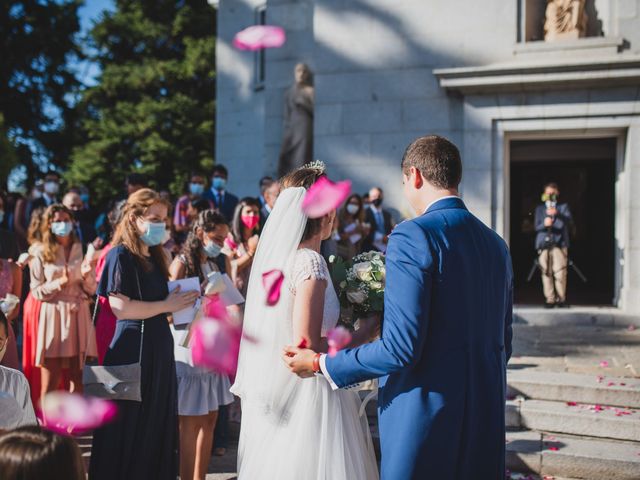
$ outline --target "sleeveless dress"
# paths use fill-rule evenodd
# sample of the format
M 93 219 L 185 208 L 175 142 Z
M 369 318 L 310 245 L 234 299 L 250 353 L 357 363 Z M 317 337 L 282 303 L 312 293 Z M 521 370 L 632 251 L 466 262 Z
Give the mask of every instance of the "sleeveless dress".
M 219 407 L 233 403 L 233 396 L 230 392 L 230 382 L 228 377 L 193 365 L 190 348 L 182 346 L 188 330 L 182 326 L 175 327 L 171 325 L 172 334 L 174 339 L 174 351 L 176 362 L 176 369 L 178 385 L 178 414 L 182 416 L 201 416 L 220 409 Z M 206 262 L 201 265 L 202 274 L 206 277 L 209 273 L 219 270 L 213 262 Z M 179 260 L 185 262 L 181 255 Z
M 238 480 L 278 479 L 283 480 L 376 480 L 380 477 L 366 417 L 359 417 L 360 400 L 356 392 L 345 390 L 332 390 L 327 379 L 319 375 L 300 382 L 294 400 L 295 404 L 288 407 L 290 414 L 286 422 L 276 425 L 266 419 L 262 408 L 249 402 L 242 402 L 243 413 L 238 456 Z M 291 270 L 285 273 L 291 291 L 295 296 L 296 288 L 309 279 L 326 281 L 322 336 L 337 324 L 340 312 L 339 301 L 332 284 L 325 260 L 319 253 L 307 249 L 300 249 L 295 254 Z
M 124 365 L 138 362 L 142 340 L 141 383 L 142 402 L 126 401 L 116 401 L 118 412 L 117 419 L 94 432 L 88 479 L 121 480 L 175 480 L 178 475 L 178 442 L 177 385 L 172 336 L 166 314 L 160 314 L 144 320 L 144 334 L 141 340 L 141 320 L 118 320 L 112 342 L 104 358 L 104 365 Z M 164 300 L 168 294 L 167 281 L 159 267 L 151 261 L 151 269 L 146 271 L 122 244 L 112 248 L 107 255 L 97 292 L 101 296 L 108 298 L 110 294 L 120 293 L 132 299 L 141 299 L 147 302 Z

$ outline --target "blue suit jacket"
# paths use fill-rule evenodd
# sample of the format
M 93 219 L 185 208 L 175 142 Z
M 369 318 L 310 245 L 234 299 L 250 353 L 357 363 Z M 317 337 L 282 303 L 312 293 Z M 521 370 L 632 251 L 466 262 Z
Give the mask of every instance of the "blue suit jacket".
M 399 224 L 390 237 L 386 261 L 387 271 L 383 331 L 381 340 L 325 358 L 327 372 L 340 388 L 368 379 L 381 377 L 378 405 L 382 456 L 381 477 L 386 480 L 425 479 L 443 480 L 458 479 L 504 480 L 506 364 L 511 354 L 512 290 L 512 269 L 508 247 L 498 235 L 470 213 L 459 198 L 438 200 L 422 217 Z

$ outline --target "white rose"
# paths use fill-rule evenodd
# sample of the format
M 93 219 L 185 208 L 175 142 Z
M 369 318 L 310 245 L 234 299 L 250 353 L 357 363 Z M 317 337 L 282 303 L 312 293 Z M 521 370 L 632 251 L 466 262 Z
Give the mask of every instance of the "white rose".
M 365 302 L 367 298 L 367 294 L 364 292 L 360 290 L 351 290 L 347 292 L 347 297 L 348 301 L 354 304 L 361 304 Z
M 371 282 L 370 284 L 370 288 L 373 290 L 382 290 L 383 288 L 383 284 L 380 282 Z
M 340 281 L 339 287 L 343 289 L 346 288 L 347 284 L 347 282 L 346 281 L 342 281 L 341 283 Z
M 366 282 L 372 280 L 372 276 L 371 273 L 373 269 L 370 262 L 369 261 L 358 263 L 353 266 L 353 269 L 357 277 L 362 281 Z

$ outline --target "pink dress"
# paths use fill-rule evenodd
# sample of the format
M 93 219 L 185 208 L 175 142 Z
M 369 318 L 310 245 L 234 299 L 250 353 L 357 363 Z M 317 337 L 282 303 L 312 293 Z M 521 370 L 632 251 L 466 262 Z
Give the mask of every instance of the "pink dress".
M 13 328 L 10 321 L 9 324 L 7 349 L 0 365 L 10 368 L 18 370 L 20 367 L 18 356 L 16 340 Z M 11 266 L 7 260 L 0 259 L 0 298 L 4 298 L 9 293 L 13 293 L 13 274 Z
M 97 299 L 98 305 L 98 309 L 95 321 L 96 337 L 98 353 L 99 363 L 102 364 L 105 355 L 113 338 L 117 320 L 110 307 L 108 299 L 99 295 Z M 109 243 L 102 250 L 98 259 L 96 267 L 96 279 L 100 279 L 104 267 L 107 254 L 113 246 Z

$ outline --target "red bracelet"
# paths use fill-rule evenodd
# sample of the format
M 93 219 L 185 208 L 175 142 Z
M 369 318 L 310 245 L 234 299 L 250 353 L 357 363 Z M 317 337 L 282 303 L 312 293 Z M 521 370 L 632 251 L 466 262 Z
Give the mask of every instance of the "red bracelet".
M 312 368 L 314 373 L 319 373 L 321 369 L 320 366 L 320 359 L 321 355 L 320 353 L 316 353 L 313 360 L 313 364 Z

